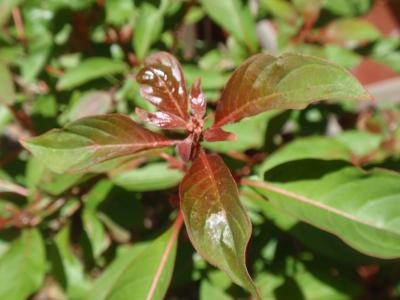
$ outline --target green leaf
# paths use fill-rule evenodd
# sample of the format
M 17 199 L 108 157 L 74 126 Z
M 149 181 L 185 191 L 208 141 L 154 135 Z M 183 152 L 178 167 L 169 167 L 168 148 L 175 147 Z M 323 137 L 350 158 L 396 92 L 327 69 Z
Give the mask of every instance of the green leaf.
M 167 231 L 147 246 L 139 249 L 132 248 L 124 253 L 112 263 L 95 283 L 93 288 L 86 299 L 91 300 L 124 300 L 128 298 L 134 300 L 140 300 L 144 299 L 151 300 L 164 299 L 165 294 L 172 276 L 177 246 L 177 241 L 178 235 L 182 222 L 181 216 L 179 216 L 173 227 Z
M 8 20 L 14 7 L 20 4 L 23 0 L 2 0 L 0 3 L 0 27 L 4 27 L 3 26 Z
M 0 103 L 3 104 L 10 104 L 14 101 L 15 97 L 15 93 L 14 82 L 13 82 L 11 74 L 7 67 L 4 63 L 0 61 L 0 91 L 1 89 L 0 98 Z
M 272 300 L 287 299 L 320 300 L 346 300 L 357 299 L 360 293 L 360 288 L 353 282 L 341 274 L 338 276 L 332 275 L 332 273 L 320 266 L 316 267 L 313 266 L 310 270 L 302 270 L 289 277 L 266 272 L 261 273 L 257 279 L 263 298 Z
M 90 286 L 88 279 L 85 275 L 84 271 L 84 267 L 81 261 L 74 254 L 70 244 L 71 232 L 71 226 L 68 225 L 63 227 L 61 231 L 57 233 L 54 239 L 55 244 L 51 244 L 49 251 L 49 258 L 51 265 L 51 271 L 53 275 L 63 288 L 68 299 L 82 299 L 87 292 Z
M 109 113 L 112 109 L 112 103 L 111 94 L 107 92 L 103 91 L 89 91 L 79 98 L 77 102 L 76 102 L 68 113 L 68 120 L 73 121 L 85 117 Z
M 235 36 L 237 40 L 243 43 L 253 52 L 257 51 L 258 45 L 255 22 L 252 16 L 248 5 L 242 5 L 241 0 L 227 0 L 223 1 L 205 0 L 200 1 L 209 17 L 226 30 Z
M 313 102 L 320 100 L 343 99 L 370 99 L 370 96 L 362 86 L 348 71 L 341 67 L 319 58 L 293 53 L 286 53 L 278 57 L 267 54 L 254 55 L 243 63 L 233 74 L 227 83 L 217 107 L 214 127 L 219 127 L 229 123 L 236 122 L 243 118 L 255 115 L 268 110 L 277 109 L 301 109 Z
M 163 23 L 163 10 L 156 7 L 149 3 L 146 2 L 141 5 L 139 10 L 137 22 L 135 26 L 135 32 L 133 38 L 133 46 L 135 53 L 139 60 L 143 60 L 146 56 L 152 44 L 157 40 L 160 35 L 162 31 Z
M 299 17 L 297 12 L 294 6 L 289 2 L 285 0 L 263 0 L 265 6 L 272 15 L 276 17 L 280 18 L 286 21 L 286 22 L 293 23 Z
M 265 141 L 268 122 L 268 120 L 277 114 L 277 110 L 273 112 L 266 112 L 255 117 L 242 120 L 240 122 L 232 124 L 228 124 L 222 128 L 226 131 L 235 134 L 236 139 L 232 141 L 212 142 L 204 142 L 202 143 L 205 148 L 220 152 L 225 153 L 232 151 L 238 151 L 242 152 L 251 149 L 258 149 L 263 146 Z M 249 134 L 250 131 L 253 134 Z
M 108 23 L 119 26 L 124 25 L 132 18 L 134 14 L 134 10 L 135 10 L 133 1 L 129 0 L 106 0 L 105 2 L 106 20 Z
M 84 118 L 68 124 L 62 129 L 54 129 L 40 136 L 22 141 L 22 144 L 41 160 L 50 169 L 56 172 L 77 171 L 82 170 L 95 164 L 110 159 L 135 153 L 152 148 L 159 148 L 169 146 L 175 143 L 165 137 L 143 128 L 134 122 L 129 117 L 119 114 L 110 114 Z
M 325 8 L 329 10 L 335 14 L 342 16 L 347 16 L 347 17 L 365 14 L 368 10 L 370 8 L 371 4 L 374 1 L 368 0 L 329 0 L 327 1 L 323 1 L 324 7 Z
M 0 279 L 2 283 L 0 286 L 0 298 L 10 300 L 23 300 L 28 298 L 33 293 L 39 289 L 42 284 L 46 270 L 45 259 L 45 247 L 40 233 L 35 229 L 28 229 L 23 231 L 20 237 L 14 241 L 6 253 L 3 254 L 0 259 Z
M 114 184 L 122 187 L 128 190 L 133 191 L 144 191 L 161 190 L 173 187 L 179 183 L 183 176 L 182 172 L 178 170 L 169 168 L 169 163 L 158 162 L 156 163 L 152 163 L 140 168 L 131 170 L 123 171 L 112 176 L 111 180 Z
M 219 300 L 231 300 L 234 299 L 227 294 L 221 289 L 220 288 L 213 285 L 207 280 L 202 280 L 200 286 L 200 300 L 218 299 Z
M 379 38 L 381 34 L 375 26 L 371 23 L 367 21 L 362 19 L 352 18 L 348 18 L 342 19 L 335 20 L 327 25 L 324 30 L 324 37 L 326 41 L 331 42 L 342 44 L 347 43 L 359 43 L 370 42 L 375 40 Z
M 247 214 L 240 201 L 236 184 L 229 170 L 221 158 L 217 155 L 207 155 L 203 151 L 193 163 L 181 183 L 180 188 L 181 207 L 189 236 L 194 247 L 208 262 L 224 271 L 234 282 L 250 291 L 255 297 L 259 298 L 257 289 L 248 273 L 245 262 L 245 251 L 251 235 L 251 224 Z
M 104 226 L 100 220 L 97 213 L 97 209 L 103 200 L 104 201 L 113 186 L 111 182 L 107 180 L 100 180 L 85 196 L 85 204 L 82 215 L 82 220 L 84 229 L 87 236 L 90 242 L 93 257 L 96 259 L 107 249 L 110 244 L 110 241 L 107 236 Z
M 336 235 L 352 247 L 359 251 L 368 255 L 383 258 L 400 258 L 400 214 L 398 202 L 400 194 L 400 176 L 389 171 L 377 170 L 367 173 L 344 162 L 336 161 L 306 160 L 300 160 L 280 165 L 269 171 L 264 176 L 264 180 L 255 184 L 257 191 L 269 199 L 273 205 L 301 220 Z
M 62 91 L 63 90 L 70 90 L 76 87 L 95 79 L 103 77 L 109 75 L 119 73 L 123 73 L 128 71 L 128 66 L 123 62 L 102 57 L 92 57 L 85 60 L 77 66 L 66 71 L 64 75 L 60 79 L 57 83 L 57 89 Z
M 284 163 L 301 159 L 309 159 L 340 160 L 351 160 L 351 151 L 343 144 L 332 138 L 319 136 L 311 137 L 297 139 L 271 154 L 258 168 L 260 174 L 263 174 L 277 166 Z
M 356 130 L 348 130 L 336 135 L 335 139 L 344 145 L 349 149 L 350 149 L 352 153 L 358 156 L 366 155 L 378 149 L 383 141 L 383 136 L 376 134 L 370 133 L 366 131 Z

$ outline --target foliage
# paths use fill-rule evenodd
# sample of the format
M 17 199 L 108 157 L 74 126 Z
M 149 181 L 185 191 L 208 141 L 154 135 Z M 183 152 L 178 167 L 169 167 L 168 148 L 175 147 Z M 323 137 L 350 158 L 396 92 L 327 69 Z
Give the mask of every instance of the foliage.
M 310 0 L 212 1 L 49 0 L 5 0 L 0 3 L 0 257 L 0 299 L 248 299 L 397 299 L 400 295 L 399 267 L 400 247 L 400 163 L 400 114 L 398 102 L 375 101 L 356 75 L 355 68 L 367 59 L 399 71 L 399 39 L 388 37 L 362 16 L 372 11 L 373 3 L 367 0 L 335 1 Z

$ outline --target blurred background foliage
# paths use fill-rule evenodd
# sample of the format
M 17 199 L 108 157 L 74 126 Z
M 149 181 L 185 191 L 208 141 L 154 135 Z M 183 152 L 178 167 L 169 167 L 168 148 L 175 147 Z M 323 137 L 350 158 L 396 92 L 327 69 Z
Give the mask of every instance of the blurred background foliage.
M 113 262 L 124 259 L 163 232 L 169 223 L 174 204 L 177 184 L 183 175 L 157 156 L 114 160 L 100 165 L 84 174 L 54 174 L 23 150 L 18 142 L 20 138 L 41 133 L 85 116 L 115 112 L 133 115 L 134 107 L 154 109 L 140 96 L 135 74 L 144 58 L 150 53 L 161 50 L 173 53 L 182 63 L 188 85 L 201 76 L 211 115 L 222 89 L 232 71 L 250 55 L 262 51 L 278 54 L 284 51 L 296 51 L 325 58 L 350 69 L 376 98 L 369 104 L 339 101 L 309 106 L 305 111 L 271 111 L 226 127 L 238 136 L 237 142 L 204 143 L 208 149 L 219 152 L 237 176 L 246 176 L 257 170 L 265 170 L 285 161 L 306 158 L 343 159 L 365 168 L 384 167 L 398 173 L 400 167 L 400 82 L 400 1 L 378 0 L 186 0 L 0 0 L 0 299 L 85 299 L 89 291 L 107 289 L 96 281 L 101 275 L 122 272 Z M 248 252 L 249 266 L 265 299 L 335 300 L 356 299 L 400 299 L 400 265 L 398 261 L 384 261 L 359 254 L 335 237 L 288 216 L 260 199 L 249 190 L 243 189 L 243 201 L 250 210 L 253 223 L 253 238 Z M 184 233 L 177 252 L 176 266 L 167 299 L 243 299 L 247 294 L 235 285 L 221 272 L 208 265 L 194 250 Z M 271 159 L 259 165 L 267 156 Z M 105 294 L 96 299 L 107 299 Z

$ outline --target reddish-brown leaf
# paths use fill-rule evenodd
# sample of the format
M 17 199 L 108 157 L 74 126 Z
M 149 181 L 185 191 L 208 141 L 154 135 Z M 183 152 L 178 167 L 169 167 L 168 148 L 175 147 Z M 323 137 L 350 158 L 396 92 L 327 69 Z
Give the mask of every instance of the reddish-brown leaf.
M 201 88 L 201 80 L 199 77 L 194 83 L 191 90 L 190 97 L 191 108 L 193 115 L 200 119 L 203 118 L 206 112 L 206 105 L 205 96 Z
M 110 114 L 84 118 L 68 124 L 62 129 L 55 129 L 37 137 L 22 141 L 23 145 L 27 148 L 35 155 L 42 159 L 48 168 L 56 172 L 77 171 L 87 168 L 100 162 L 114 158 L 137 153 L 144 150 L 175 145 L 178 141 L 173 141 L 159 134 L 153 132 L 142 127 L 126 116 L 118 114 Z
M 139 108 L 135 108 L 135 112 L 139 119 L 146 123 L 153 125 L 160 128 L 167 129 L 183 129 L 186 127 L 186 123 L 180 118 L 172 114 L 171 114 L 164 112 L 159 111 L 157 112 L 148 112 L 143 110 Z
M 233 133 L 224 131 L 224 130 L 218 127 L 211 127 L 204 132 L 204 139 L 209 142 L 225 141 L 229 140 L 231 141 L 236 140 L 237 137 Z
M 240 201 L 236 184 L 229 170 L 221 158 L 217 155 L 207 155 L 201 151 L 199 157 L 195 160 L 182 181 L 180 187 L 181 208 L 188 233 L 193 245 L 200 254 L 209 262 L 227 273 L 234 282 L 250 291 L 254 296 L 258 297 L 257 289 L 248 273 L 245 262 L 245 251 L 251 235 L 251 223 L 243 206 Z
M 252 116 L 273 109 L 302 109 L 314 101 L 336 99 L 370 99 L 370 96 L 358 81 L 344 68 L 319 58 L 293 53 L 286 53 L 278 57 L 263 53 L 252 56 L 241 65 L 233 74 L 229 80 L 222 94 L 216 110 L 214 127 L 220 127 L 226 124 L 236 122 L 246 117 Z
M 141 85 L 141 93 L 144 98 L 157 107 L 160 111 L 174 115 L 186 121 L 189 119 L 188 106 L 188 98 L 182 69 L 178 61 L 171 54 L 164 52 L 159 52 L 148 57 L 145 61 L 145 65 L 139 72 L 137 75 L 137 80 Z

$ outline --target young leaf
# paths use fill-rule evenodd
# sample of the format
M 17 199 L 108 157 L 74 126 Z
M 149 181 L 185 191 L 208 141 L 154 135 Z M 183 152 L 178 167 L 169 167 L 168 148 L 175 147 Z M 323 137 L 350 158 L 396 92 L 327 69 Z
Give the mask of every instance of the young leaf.
M 135 107 L 135 112 L 138 118 L 144 122 L 160 128 L 167 129 L 182 129 L 186 127 L 186 123 L 180 118 L 172 114 L 165 112 L 157 111 L 159 112 L 148 112 L 139 108 Z
M 18 194 L 22 196 L 27 197 L 28 195 L 28 191 L 23 187 L 8 181 L 2 180 L 0 178 L 0 195 L 3 194 L 13 193 Z
M 400 258 L 400 224 L 398 200 L 400 196 L 400 175 L 381 170 L 366 173 L 345 162 L 313 160 L 308 159 L 295 161 L 280 165 L 267 172 L 262 182 L 255 181 L 249 184 L 256 187 L 257 191 L 268 198 L 272 204 L 293 216 L 303 221 L 336 235 L 349 245 L 359 251 L 368 255 L 383 258 Z M 304 170 L 308 170 L 308 174 L 304 175 Z
M 176 142 L 143 128 L 126 116 L 118 114 L 110 114 L 84 118 L 68 124 L 62 129 L 55 129 L 37 137 L 22 141 L 22 144 L 45 163 L 48 168 L 56 172 L 77 171 L 81 170 L 103 161 L 118 157 L 140 152 L 147 149 L 164 147 L 176 144 Z
M 126 72 L 128 70 L 128 66 L 123 62 L 102 57 L 94 57 L 88 59 L 84 61 L 79 65 L 67 71 L 60 79 L 57 84 L 57 90 L 69 90 L 94 79 L 100 78 L 107 75 Z
M 4 63 L 0 61 L 0 87 L 1 91 L 0 96 L 0 104 L 9 104 L 13 102 L 15 97 L 15 90 L 14 85 L 11 74 L 7 67 Z
M 30 230 L 24 230 L 19 238 L 13 242 L 9 249 L 1 256 L 0 263 L 0 280 L 4 283 L 0 285 L 0 299 L 18 300 L 23 299 L 28 299 L 31 294 L 39 289 L 43 281 L 46 269 L 45 254 L 45 246 L 41 235 L 38 230 L 34 229 Z
M 175 115 L 185 121 L 189 120 L 187 94 L 184 76 L 179 62 L 170 54 L 166 52 L 159 52 L 148 57 L 145 61 L 145 65 L 139 72 L 137 76 L 137 80 L 141 85 L 141 93 L 144 98 L 157 107 L 160 111 Z
M 236 122 L 246 117 L 252 116 L 268 110 L 277 109 L 302 109 L 311 103 L 319 100 L 340 99 L 370 99 L 370 96 L 358 81 L 347 71 L 341 67 L 319 58 L 292 53 L 286 53 L 278 57 L 267 54 L 254 55 L 244 62 L 233 74 L 227 83 L 217 107 L 214 127 L 219 127 L 229 123 Z
M 181 207 L 188 233 L 194 247 L 207 261 L 226 272 L 235 283 L 249 290 L 254 296 L 258 298 L 258 291 L 248 273 L 245 262 L 245 250 L 251 235 L 251 223 L 243 206 L 240 201 L 236 184 L 229 170 L 221 158 L 217 155 L 207 155 L 203 151 L 194 162 L 181 182 L 180 191 Z
M 182 217 L 180 213 L 172 228 L 170 229 L 146 247 L 142 248 L 138 251 L 134 248 L 124 254 L 111 265 L 96 282 L 93 289 L 86 299 L 91 300 L 111 300 L 134 299 L 159 300 L 164 299 L 165 294 L 172 276 L 177 246 L 177 239 L 182 223 Z
M 194 115 L 199 118 L 203 118 L 206 112 L 206 105 L 205 96 L 201 88 L 201 80 L 199 77 L 194 83 L 191 90 L 190 96 L 190 100 L 191 108 L 193 115 Z

